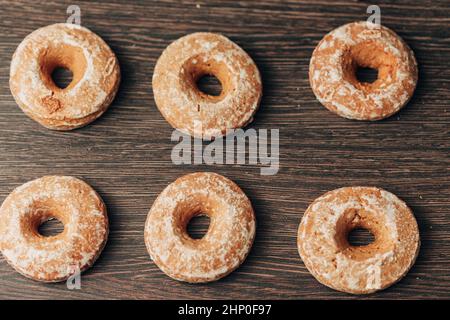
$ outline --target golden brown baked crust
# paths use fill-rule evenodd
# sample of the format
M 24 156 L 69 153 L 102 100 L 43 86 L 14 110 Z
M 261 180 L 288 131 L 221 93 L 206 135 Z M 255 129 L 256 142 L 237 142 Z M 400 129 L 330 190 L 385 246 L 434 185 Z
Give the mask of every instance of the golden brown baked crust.
M 59 23 L 37 29 L 26 37 L 17 48 L 12 58 L 10 72 L 10 89 L 18 105 L 28 116 L 49 129 L 60 130 L 71 130 L 85 125 L 95 120 L 106 110 L 114 98 L 120 84 L 120 69 L 116 56 L 105 42 L 98 36 L 86 28 L 73 24 Z M 55 85 L 51 77 L 52 71 L 58 67 L 62 67 L 71 70 L 73 77 L 72 81 L 66 88 L 62 89 Z
M 332 31 L 321 40 L 313 52 L 310 63 L 309 72 L 310 84 L 317 99 L 328 109 L 345 118 L 361 120 L 377 120 L 385 118 L 397 112 L 409 101 L 413 94 L 418 78 L 417 64 L 413 53 L 406 43 L 394 32 L 386 27 L 365 22 L 354 22 L 342 26 Z M 378 79 L 372 83 L 359 82 L 355 75 L 356 67 L 368 67 L 378 70 Z
M 414 263 L 419 251 L 420 243 L 417 223 L 411 211 L 404 202 L 391 193 L 375 187 L 345 187 L 328 192 L 317 199 L 308 207 L 301 221 L 298 233 L 298 248 L 301 258 L 312 275 L 321 283 L 336 290 L 356 294 L 367 294 L 386 288 L 401 279 L 408 271 Z M 375 236 L 375 241 L 365 246 L 351 246 L 347 240 L 348 233 L 354 228 L 366 228 Z
M 178 179 L 167 187 L 158 197 L 154 203 L 148 215 L 145 226 L 145 241 L 147 249 L 152 259 L 163 272 L 175 279 L 194 283 L 214 281 L 225 276 L 234 270 L 244 261 L 250 250 L 255 236 L 255 217 L 250 201 L 239 187 L 229 179 L 215 173 L 201 172 L 186 175 Z M 192 217 L 199 214 L 207 214 L 210 218 L 210 226 L 206 235 L 200 239 L 193 239 L 186 233 L 186 227 Z
M 67 176 L 46 176 L 29 182 L 17 188 L 7 197 L 0 208 L 0 249 L 7 262 L 15 269 L 25 276 L 38 281 L 49 282 L 63 281 L 69 277 L 77 267 L 81 272 L 91 266 L 99 256 L 107 240 L 108 234 L 108 220 L 105 206 L 99 195 L 86 183 L 76 178 Z M 64 224 L 64 231 L 56 236 L 44 237 L 38 233 L 38 226 L 51 218 L 56 218 Z
M 234 129 L 243 127 L 251 122 L 260 102 L 262 94 L 262 85 L 259 71 L 256 65 L 247 53 L 232 41 L 222 35 L 211 33 L 194 33 L 176 40 L 167 47 L 158 60 L 154 71 L 152 84 L 156 105 L 166 120 L 175 128 L 190 135 L 207 140 L 224 135 L 227 129 Z M 199 90 L 196 83 L 198 79 L 206 75 L 215 75 L 222 84 L 222 93 L 218 96 L 209 95 Z

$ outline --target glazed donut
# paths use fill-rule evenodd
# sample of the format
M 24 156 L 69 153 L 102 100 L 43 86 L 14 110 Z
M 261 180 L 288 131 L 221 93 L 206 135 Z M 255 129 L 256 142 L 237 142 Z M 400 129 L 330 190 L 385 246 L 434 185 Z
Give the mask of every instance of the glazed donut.
M 356 294 L 366 294 L 381 290 L 400 280 L 408 271 L 414 263 L 419 251 L 420 243 L 417 223 L 411 211 L 404 202 L 391 193 L 374 187 L 345 187 L 328 192 L 317 199 L 307 209 L 300 223 L 298 234 L 298 249 L 301 257 L 307 268 L 316 279 L 321 283 L 336 290 Z M 361 228 L 369 230 L 374 236 L 375 240 L 370 244 L 363 246 L 353 246 L 348 243 L 348 233 L 355 228 Z
M 46 176 L 29 182 L 17 188 L 7 197 L 0 208 L 0 249 L 7 262 L 16 270 L 23 275 L 34 280 L 45 282 L 56 282 L 65 280 L 78 270 L 81 272 L 92 266 L 104 247 L 108 236 L 108 220 L 105 206 L 99 195 L 86 183 L 73 177 L 65 176 Z M 57 219 L 65 225 L 63 232 L 54 236 L 45 237 L 38 232 L 39 225 L 53 218 Z
M 218 174 L 202 172 L 185 175 L 169 185 L 158 197 L 154 203 L 148 215 L 145 225 L 145 243 L 151 258 L 162 271 L 174 279 L 194 283 L 215 281 L 227 275 L 237 268 L 245 259 L 251 248 L 255 234 L 255 217 L 250 201 L 239 187 L 230 180 Z M 209 215 L 211 221 L 208 231 L 202 239 L 191 239 L 186 230 L 187 225 L 193 217 L 201 214 Z
M 210 140 L 226 134 L 227 129 L 234 129 L 244 127 L 253 120 L 253 116 L 259 105 L 262 94 L 262 85 L 259 71 L 256 65 L 247 53 L 232 41 L 222 35 L 210 33 L 194 33 L 183 37 L 170 44 L 164 51 L 156 64 L 153 76 L 152 84 L 156 105 L 164 117 L 174 128 L 192 136 L 206 140 Z M 205 75 L 211 75 L 217 77 L 223 87 L 219 96 L 208 95 L 197 88 L 197 81 Z
M 321 40 L 315 49 L 310 60 L 309 75 L 310 84 L 317 99 L 328 109 L 345 118 L 361 120 L 379 120 L 390 116 L 402 108 L 411 98 L 415 89 L 418 78 L 417 64 L 413 52 L 401 38 L 391 30 L 383 26 L 365 22 L 356 22 L 344 25 L 332 31 Z M 358 67 L 366 67 L 378 70 L 378 79 L 372 83 L 359 82 L 355 74 Z
M 86 28 L 74 24 L 58 23 L 35 30 L 24 39 L 14 53 L 11 64 L 10 73 L 10 89 L 18 105 L 28 116 L 47 128 L 57 130 L 70 130 L 84 126 L 98 118 L 108 107 L 114 98 L 120 82 L 120 69 L 116 56 L 106 43 L 98 36 Z M 71 83 L 64 89 L 59 88 L 52 79 L 52 72 L 59 67 L 69 69 L 73 75 Z

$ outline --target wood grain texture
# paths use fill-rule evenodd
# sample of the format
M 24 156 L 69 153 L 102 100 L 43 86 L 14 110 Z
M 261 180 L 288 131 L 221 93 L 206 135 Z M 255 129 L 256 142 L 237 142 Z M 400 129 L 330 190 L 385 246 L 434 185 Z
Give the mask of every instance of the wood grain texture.
M 450 44 L 450 0 L 399 1 L 378 1 L 382 11 L 382 23 L 399 33 L 415 52 L 420 68 L 420 80 L 413 99 L 402 111 L 386 120 L 371 123 L 345 120 L 328 111 L 315 99 L 308 82 L 308 63 L 314 47 L 325 33 L 347 22 L 366 19 L 366 7 L 373 2 L 343 0 L 291 1 L 77 1 L 82 11 L 82 24 L 100 35 L 117 54 L 121 64 L 123 79 L 117 98 L 107 113 L 88 127 L 71 132 L 53 132 L 45 129 L 25 116 L 16 105 L 9 91 L 9 63 L 16 47 L 27 34 L 41 26 L 66 21 L 66 7 L 74 1 L 46 1 L 46 5 L 31 1 L 0 1 L 0 181 L 0 202 L 19 184 L 46 174 L 72 175 L 85 179 L 102 195 L 108 207 L 111 226 L 109 242 L 96 265 L 82 276 L 82 290 L 67 290 L 65 284 L 40 284 L 19 276 L 1 257 L 0 262 L 0 298 L 61 299 L 141 298 L 154 299 L 209 298 L 295 299 L 300 298 L 359 298 L 336 292 L 321 285 L 309 274 L 299 257 L 296 245 L 297 228 L 302 215 L 309 203 L 326 191 L 343 186 L 374 185 L 387 189 L 406 201 L 413 210 L 420 226 L 422 246 L 417 262 L 405 279 L 387 290 L 362 298 L 450 298 Z M 264 83 L 264 98 L 251 128 L 280 129 L 280 172 L 274 176 L 260 176 L 260 166 L 248 165 L 173 165 L 170 156 L 174 143 L 170 141 L 171 128 L 155 107 L 151 85 L 151 77 L 157 58 L 170 42 L 185 34 L 197 31 L 222 32 L 243 47 L 254 59 L 260 68 Z M 151 204 L 167 184 L 183 174 L 205 170 L 217 172 L 235 180 L 252 200 L 258 221 L 256 241 L 248 259 L 237 271 L 220 281 L 205 285 L 191 285 L 177 282 L 164 275 L 150 260 L 143 241 L 144 222 Z

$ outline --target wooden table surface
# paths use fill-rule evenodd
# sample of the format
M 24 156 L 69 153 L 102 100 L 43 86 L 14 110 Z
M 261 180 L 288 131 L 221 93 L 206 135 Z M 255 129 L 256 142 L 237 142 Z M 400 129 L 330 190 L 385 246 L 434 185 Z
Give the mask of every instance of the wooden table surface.
M 48 174 L 72 175 L 83 178 L 99 192 L 107 204 L 110 221 L 110 238 L 97 264 L 82 275 L 82 290 L 68 290 L 64 284 L 40 284 L 17 274 L 1 257 L 0 262 L 0 298 L 61 299 L 135 298 L 158 299 L 222 298 L 281 299 L 314 298 L 354 298 L 321 286 L 308 272 L 298 255 L 296 243 L 297 227 L 308 204 L 325 192 L 342 186 L 375 185 L 395 193 L 412 208 L 420 226 L 422 247 L 416 264 L 403 280 L 387 290 L 363 298 L 450 298 L 450 104 L 450 0 L 411 1 L 380 1 L 382 23 L 396 31 L 414 50 L 420 67 L 420 79 L 412 101 L 400 112 L 385 120 L 370 123 L 346 120 L 328 111 L 315 99 L 308 82 L 308 64 L 313 49 L 324 34 L 344 23 L 367 19 L 366 7 L 373 2 L 357 1 L 268 1 L 76 1 L 81 8 L 81 23 L 98 34 L 112 47 L 120 61 L 123 78 L 118 95 L 111 107 L 100 119 L 84 128 L 70 132 L 56 132 L 45 129 L 24 115 L 11 96 L 8 83 L 10 62 L 13 52 L 24 37 L 38 27 L 66 20 L 66 7 L 75 1 L 46 1 L 45 5 L 30 1 L 0 1 L 0 175 L 0 202 L 16 187 L 29 180 Z M 244 48 L 254 59 L 261 71 L 264 84 L 264 97 L 251 129 L 280 129 L 280 170 L 276 176 L 260 176 L 260 165 L 174 165 L 170 156 L 175 143 L 170 140 L 172 130 L 154 105 L 151 79 L 156 60 L 169 43 L 183 35 L 198 31 L 222 32 Z M 237 271 L 216 283 L 193 285 L 177 282 L 164 275 L 149 258 L 143 240 L 144 221 L 152 203 L 165 186 L 180 176 L 195 171 L 213 171 L 229 177 L 241 186 L 253 203 L 257 219 L 257 236 L 249 257 Z

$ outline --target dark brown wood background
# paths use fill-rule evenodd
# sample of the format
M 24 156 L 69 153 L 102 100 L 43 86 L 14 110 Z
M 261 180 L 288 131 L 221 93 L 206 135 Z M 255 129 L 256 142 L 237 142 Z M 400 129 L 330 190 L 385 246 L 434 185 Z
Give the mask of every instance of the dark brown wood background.
M 16 187 L 29 180 L 48 174 L 73 175 L 84 179 L 100 192 L 108 207 L 111 225 L 109 241 L 98 262 L 82 276 L 82 289 L 69 291 L 64 284 L 41 284 L 20 276 L 4 260 L 0 258 L 0 298 L 84 298 L 147 298 L 151 299 L 214 298 L 294 299 L 299 298 L 353 298 L 322 286 L 307 271 L 297 252 L 296 237 L 298 224 L 309 203 L 324 192 L 341 186 L 374 185 L 391 191 L 406 201 L 413 210 L 420 226 L 422 247 L 416 264 L 402 282 L 367 298 L 450 298 L 450 133 L 450 0 L 413 1 L 380 1 L 383 24 L 398 32 L 414 50 L 420 67 L 420 80 L 413 99 L 402 111 L 386 120 L 371 123 L 345 120 L 328 111 L 315 99 L 308 82 L 308 64 L 313 49 L 324 34 L 344 23 L 367 19 L 366 7 L 374 2 L 356 1 L 268 1 L 46 1 L 46 5 L 33 1 L 0 1 L 0 201 Z M 280 129 L 280 172 L 274 176 L 260 176 L 260 166 L 243 165 L 197 166 L 172 164 L 170 156 L 174 144 L 170 140 L 172 129 L 157 110 L 153 98 L 151 79 L 156 60 L 167 45 L 181 36 L 196 31 L 210 31 L 223 33 L 239 44 L 254 58 L 262 73 L 264 84 L 264 98 L 251 128 Z M 152 202 L 165 186 L 183 174 L 205 170 L 217 172 L 235 180 L 251 198 L 258 219 L 257 237 L 249 257 L 237 271 L 217 282 L 203 285 L 191 285 L 175 281 L 164 275 L 149 258 L 143 240 L 144 221 Z M 42 127 L 25 116 L 16 105 L 9 91 L 9 66 L 12 54 L 23 38 L 38 27 L 66 20 L 66 6 L 77 3 L 82 9 L 82 24 L 101 36 L 115 51 L 121 63 L 123 79 L 117 98 L 106 114 L 89 126 L 72 132 L 53 132 Z

